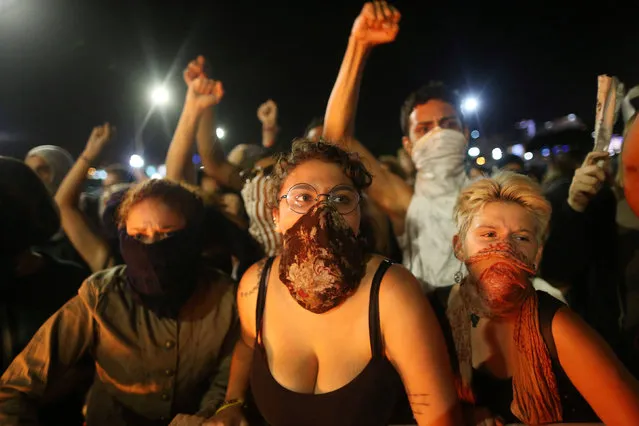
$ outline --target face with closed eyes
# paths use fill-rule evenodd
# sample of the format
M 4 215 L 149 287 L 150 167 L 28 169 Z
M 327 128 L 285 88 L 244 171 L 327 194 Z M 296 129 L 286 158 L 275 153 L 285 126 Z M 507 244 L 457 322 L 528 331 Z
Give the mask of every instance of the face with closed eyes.
M 186 224 L 186 220 L 184 216 L 161 201 L 153 198 L 147 198 L 132 206 L 126 219 L 126 231 L 128 235 L 133 237 L 142 242 L 149 244 L 165 239 L 173 233 L 185 228 Z
M 507 243 L 518 253 L 526 258 L 530 264 L 539 264 L 543 248 L 537 238 L 537 224 L 533 215 L 519 204 L 508 202 L 491 202 L 483 206 L 473 217 L 466 235 L 456 235 L 453 240 L 456 256 L 461 260 L 465 260 L 492 246 Z M 478 277 L 485 266 L 480 262 L 470 266 L 470 274 Z

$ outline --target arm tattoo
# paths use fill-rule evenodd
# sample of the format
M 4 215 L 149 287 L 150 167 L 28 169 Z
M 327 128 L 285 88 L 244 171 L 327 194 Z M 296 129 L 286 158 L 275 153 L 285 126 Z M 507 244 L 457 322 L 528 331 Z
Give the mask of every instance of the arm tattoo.
M 407 394 L 408 398 L 412 411 L 414 415 L 420 415 L 424 414 L 423 409 L 429 405 L 428 401 L 427 403 L 428 394 Z
M 255 285 L 250 289 L 246 291 L 241 291 L 240 293 L 240 297 L 247 297 L 253 294 L 258 291 L 259 287 L 259 284 L 263 273 L 266 261 L 266 259 L 262 259 L 258 264 L 257 269 L 257 279 Z

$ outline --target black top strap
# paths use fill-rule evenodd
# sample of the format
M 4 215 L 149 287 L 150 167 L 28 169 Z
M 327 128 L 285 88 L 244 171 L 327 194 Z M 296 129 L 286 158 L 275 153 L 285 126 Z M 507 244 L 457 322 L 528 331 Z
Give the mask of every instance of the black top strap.
M 370 291 L 369 314 L 369 331 L 372 356 L 375 357 L 383 357 L 384 355 L 381 332 L 379 309 L 379 291 L 383 276 L 392 264 L 391 260 L 384 259 L 380 264 L 373 278 Z
M 548 349 L 552 359 L 554 360 L 558 360 L 558 356 L 554 339 L 552 332 L 552 322 L 557 311 L 561 308 L 566 306 L 564 303 L 545 292 L 537 290 L 539 319 L 540 331 Z
M 262 324 L 264 310 L 265 306 L 266 296 L 266 289 L 271 270 L 275 257 L 269 257 L 266 261 L 263 267 L 259 282 L 259 286 L 257 299 L 256 306 L 256 338 L 259 342 L 261 340 Z

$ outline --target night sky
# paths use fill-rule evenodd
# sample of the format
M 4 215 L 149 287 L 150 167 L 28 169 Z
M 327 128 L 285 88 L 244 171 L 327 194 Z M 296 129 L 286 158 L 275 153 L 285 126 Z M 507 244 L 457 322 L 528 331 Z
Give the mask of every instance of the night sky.
M 313 116 L 322 116 L 354 21 L 364 3 L 350 0 L 260 1 L 231 0 L 185 1 L 0 0 L 0 155 L 23 156 L 31 146 L 44 143 L 58 144 L 78 155 L 94 125 L 108 120 L 118 127 L 119 135 L 103 158 L 103 164 L 125 160 L 133 151 L 133 129 L 149 109 L 148 93 L 152 84 L 165 80 L 172 93 L 172 104 L 154 112 L 144 132 L 146 156 L 157 162 L 163 158 L 186 91 L 180 74 L 187 62 L 201 52 L 211 63 L 212 77 L 222 80 L 227 94 L 218 108 L 219 124 L 227 130 L 226 148 L 238 143 L 259 143 L 260 128 L 255 109 L 269 97 L 278 102 L 283 141 L 300 135 Z M 421 0 L 400 0 L 393 2 L 403 15 L 398 38 L 394 44 L 379 47 L 369 60 L 361 94 L 356 134 L 378 154 L 394 152 L 400 145 L 399 109 L 406 95 L 429 80 L 442 80 L 463 92 L 477 95 L 482 103 L 479 128 L 486 134 L 509 131 L 517 120 L 531 118 L 541 122 L 574 112 L 590 125 L 593 121 L 597 74 L 617 75 L 629 85 L 639 84 L 639 32 L 632 18 L 638 16 L 637 2 L 603 2 L 599 9 L 585 2 L 509 2 L 504 4 L 481 2 L 437 2 Z

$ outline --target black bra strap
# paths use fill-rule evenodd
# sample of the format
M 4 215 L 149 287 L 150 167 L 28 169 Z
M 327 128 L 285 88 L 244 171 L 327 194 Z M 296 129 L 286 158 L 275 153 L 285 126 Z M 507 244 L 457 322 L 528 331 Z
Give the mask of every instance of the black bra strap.
M 256 305 L 256 338 L 258 342 L 261 341 L 262 323 L 266 297 L 266 289 L 272 265 L 274 261 L 275 257 L 269 257 L 266 261 L 263 267 L 262 273 L 260 277 L 258 293 Z
M 379 292 L 382 279 L 386 272 L 392 264 L 391 260 L 384 259 L 380 264 L 373 278 L 370 291 L 369 314 L 369 329 L 371 349 L 373 357 L 384 356 L 381 332 L 379 309 Z

